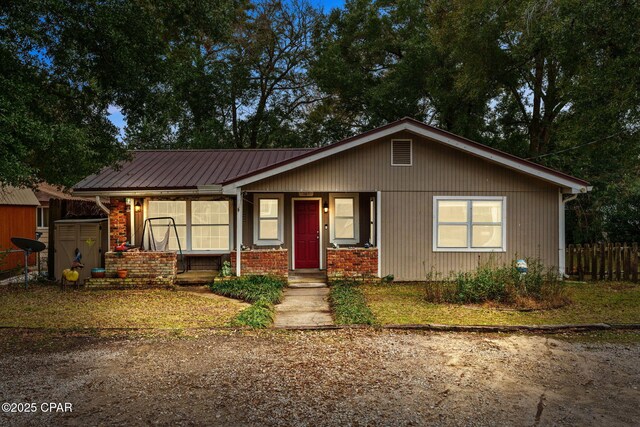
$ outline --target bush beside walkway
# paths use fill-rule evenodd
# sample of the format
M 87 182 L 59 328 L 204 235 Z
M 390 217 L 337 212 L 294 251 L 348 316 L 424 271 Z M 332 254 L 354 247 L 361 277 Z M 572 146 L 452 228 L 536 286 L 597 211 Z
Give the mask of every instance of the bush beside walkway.
M 266 276 L 244 276 L 235 278 L 222 280 L 215 280 L 210 286 L 211 291 L 216 294 L 239 299 L 253 304 L 241 312 L 229 323 L 234 326 L 249 326 L 255 328 L 264 328 L 269 326 L 273 322 L 274 316 L 274 305 L 281 301 L 284 287 L 286 286 L 286 282 L 282 279 L 276 277 Z
M 337 325 L 353 325 L 358 324 L 371 325 L 375 324 L 375 317 L 366 303 L 365 297 L 361 287 L 356 282 L 350 281 L 341 281 L 332 283 L 330 290 L 330 302 L 335 314 L 335 321 Z

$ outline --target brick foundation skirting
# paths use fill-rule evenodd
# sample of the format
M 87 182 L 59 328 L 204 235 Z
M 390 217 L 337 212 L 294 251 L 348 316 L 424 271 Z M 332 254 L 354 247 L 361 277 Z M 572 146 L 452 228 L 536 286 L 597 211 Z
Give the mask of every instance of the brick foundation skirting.
M 326 250 L 327 260 L 327 276 L 329 280 L 349 279 L 378 280 L 377 276 L 378 270 L 378 252 L 377 248 L 342 248 L 334 249 L 330 248 Z
M 157 287 L 165 287 L 173 285 L 177 274 L 177 254 L 174 252 L 155 252 L 136 251 L 132 252 L 108 252 L 105 256 L 106 278 L 92 278 L 85 281 L 85 286 L 90 287 L 121 287 L 125 288 L 130 287 L 136 288 Z M 117 270 L 127 270 L 127 277 L 124 279 L 117 278 Z
M 289 258 L 287 249 L 259 249 L 255 250 L 241 251 L 241 275 L 271 275 L 284 278 L 288 278 L 288 262 Z M 235 272 L 236 266 L 236 251 L 230 252 L 230 260 L 233 272 Z

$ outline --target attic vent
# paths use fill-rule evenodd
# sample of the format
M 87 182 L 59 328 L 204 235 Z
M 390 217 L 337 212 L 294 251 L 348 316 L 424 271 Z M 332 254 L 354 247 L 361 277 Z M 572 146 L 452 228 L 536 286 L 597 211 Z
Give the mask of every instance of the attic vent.
M 412 140 L 392 140 L 392 157 L 391 166 L 412 166 Z

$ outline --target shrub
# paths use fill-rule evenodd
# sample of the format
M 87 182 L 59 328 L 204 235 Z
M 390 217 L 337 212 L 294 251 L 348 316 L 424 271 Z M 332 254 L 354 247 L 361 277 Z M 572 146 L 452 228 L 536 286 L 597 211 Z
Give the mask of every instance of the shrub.
M 451 281 L 442 279 L 441 274 L 432 269 L 430 273 L 427 274 L 427 280 L 425 286 L 425 297 L 427 301 L 436 303 L 451 302 L 455 300 L 455 285 Z
M 229 261 L 225 261 L 222 263 L 222 267 L 220 271 L 220 276 L 224 277 L 228 277 L 232 276 L 233 271 L 232 270 L 231 264 Z
M 261 300 L 274 304 L 279 303 L 282 297 L 282 289 L 286 286 L 286 282 L 279 278 L 271 276 L 243 276 L 227 280 L 215 280 L 210 286 L 211 291 L 217 294 L 242 300 L 247 302 L 254 303 Z
M 273 305 L 265 301 L 260 300 L 238 314 L 231 322 L 232 326 L 248 326 L 254 328 L 267 328 L 273 321 L 274 316 Z
M 495 266 L 490 262 L 481 265 L 473 272 L 456 273 L 442 280 L 432 271 L 427 277 L 427 282 L 425 286 L 425 299 L 430 302 L 471 303 L 481 303 L 489 301 L 522 307 L 533 308 L 548 308 L 561 306 L 569 302 L 565 287 L 559 280 L 555 271 L 545 269 L 541 262 L 537 260 L 527 260 L 528 266 L 528 271 L 526 275 L 521 275 L 515 267 L 515 262 L 511 265 Z
M 255 328 L 263 328 L 269 326 L 273 320 L 274 314 L 274 305 L 280 302 L 282 298 L 283 288 L 287 285 L 285 281 L 279 278 L 270 276 L 244 276 L 226 280 L 217 280 L 210 284 L 210 288 L 214 293 L 252 303 L 252 305 L 239 313 L 231 324 L 235 326 L 249 326 Z
M 371 325 L 375 323 L 375 317 L 367 305 L 364 294 L 356 282 L 350 281 L 338 281 L 331 284 L 330 299 L 331 305 L 334 311 L 336 323 L 345 325 L 356 324 L 362 324 Z

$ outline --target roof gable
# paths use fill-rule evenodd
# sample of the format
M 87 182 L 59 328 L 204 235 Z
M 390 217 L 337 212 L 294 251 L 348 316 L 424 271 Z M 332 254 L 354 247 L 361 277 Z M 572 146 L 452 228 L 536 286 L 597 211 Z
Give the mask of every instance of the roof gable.
M 561 187 L 567 192 L 576 193 L 590 190 L 588 182 L 538 164 L 481 144 L 425 124 L 410 118 L 403 119 L 330 145 L 309 152 L 287 160 L 227 181 L 223 183 L 223 193 L 230 194 L 235 192 L 237 188 L 308 164 L 337 154 L 369 142 L 403 131 L 407 131 L 430 139 L 454 148 L 465 153 L 481 158 L 510 169 L 515 170 Z

